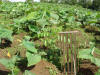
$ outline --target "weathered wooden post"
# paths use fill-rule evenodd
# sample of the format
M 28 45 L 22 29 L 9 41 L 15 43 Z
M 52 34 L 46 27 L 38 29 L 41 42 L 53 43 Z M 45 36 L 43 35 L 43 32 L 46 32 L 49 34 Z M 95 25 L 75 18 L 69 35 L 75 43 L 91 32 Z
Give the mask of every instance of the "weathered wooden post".
M 59 42 L 58 46 L 61 48 L 62 52 L 63 60 L 63 65 L 62 63 L 63 67 L 63 71 L 64 71 L 63 75 L 66 75 L 66 71 L 67 71 L 67 75 L 76 75 L 76 73 L 78 69 L 79 63 L 79 59 L 77 58 L 78 56 L 78 45 L 77 38 L 75 37 L 79 36 L 79 31 L 70 31 L 66 32 L 60 32 L 59 35 L 59 39 L 58 37 Z

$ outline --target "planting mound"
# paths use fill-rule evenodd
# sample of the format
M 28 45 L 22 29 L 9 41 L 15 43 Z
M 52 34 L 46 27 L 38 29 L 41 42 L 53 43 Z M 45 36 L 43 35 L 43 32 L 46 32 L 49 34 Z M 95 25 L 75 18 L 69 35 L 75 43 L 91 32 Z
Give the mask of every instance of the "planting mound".
M 26 67 L 26 70 L 30 70 L 31 72 L 36 74 L 37 75 L 51 75 L 52 74 L 61 75 L 60 71 L 56 68 L 57 67 L 52 64 L 46 61 L 43 60 L 38 63 L 38 64 L 33 67 L 27 69 Z M 9 72 L 4 66 L 0 65 L 0 75 L 8 75 L 8 71 Z M 19 75 L 23 75 L 21 71 L 19 74 Z
M 55 75 L 61 75 L 60 71 L 57 70 L 59 69 L 55 68 L 57 67 L 52 64 L 46 61 L 42 60 L 43 61 L 40 61 L 33 69 L 29 70 L 37 75 L 52 75 L 50 73 L 52 72 L 57 74 Z
M 23 75 L 23 73 L 25 70 L 29 70 L 36 75 L 56 75 L 54 74 L 59 75 L 61 75 L 60 71 L 55 67 L 57 66 L 55 66 L 51 63 L 48 62 L 44 60 L 42 60 L 34 66 L 27 68 L 24 69 L 24 71 L 19 73 L 19 75 Z M 23 68 L 22 67 L 22 69 L 23 69 Z
M 80 68 L 78 74 L 79 75 L 96 75 L 94 74 L 98 71 L 99 67 L 98 67 L 94 64 L 89 61 L 89 60 L 85 60 L 81 63 L 83 64 L 80 64 Z

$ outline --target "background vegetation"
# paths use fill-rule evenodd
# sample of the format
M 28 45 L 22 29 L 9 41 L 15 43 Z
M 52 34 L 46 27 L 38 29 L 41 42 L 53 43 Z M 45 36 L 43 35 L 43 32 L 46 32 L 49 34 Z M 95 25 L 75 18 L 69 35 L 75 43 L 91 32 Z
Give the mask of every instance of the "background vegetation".
M 77 36 L 80 43 L 79 49 L 80 47 L 79 58 L 82 59 L 87 59 L 89 60 L 97 66 L 100 67 L 100 58 L 95 58 L 93 54 L 94 52 L 99 54 L 100 46 L 100 11 L 95 11 L 98 10 L 99 10 L 99 4 L 96 4 L 100 2 L 95 1 L 97 0 L 90 2 L 92 1 L 85 2 L 87 1 L 82 0 L 78 1 L 74 0 L 69 0 L 65 1 L 65 0 L 60 1 L 52 0 L 48 3 L 32 3 L 34 2 L 30 0 L 26 0 L 28 1 L 24 3 L 17 2 L 19 3 L 3 2 L 1 2 L 0 7 L 0 49 L 5 48 L 5 45 L 3 45 L 4 41 L 8 44 L 6 45 L 10 45 L 13 43 L 15 37 L 13 36 L 23 33 L 27 34 L 20 41 L 19 39 L 15 40 L 20 42 L 20 45 L 16 46 L 17 51 L 14 49 L 16 51 L 14 54 L 12 51 L 13 49 L 10 49 L 10 51 L 8 51 L 7 56 L 11 59 L 5 59 L 7 58 L 0 59 L 0 63 L 1 63 L 11 70 L 10 75 L 17 75 L 17 74 L 19 71 L 18 65 L 21 64 L 22 64 L 26 67 L 34 66 L 35 65 L 43 59 L 53 63 L 56 67 L 60 69 L 61 67 L 62 62 L 61 60 L 62 56 L 61 55 L 61 51 L 56 44 L 57 44 L 58 38 L 58 33 L 61 32 L 72 30 L 77 30 L 81 32 L 83 36 L 79 37 L 80 36 Z M 25 50 L 22 48 L 24 47 L 26 52 L 24 57 L 22 57 L 21 52 L 21 51 Z M 28 73 L 32 74 L 28 71 L 25 71 L 26 75 Z M 96 10 L 86 9 L 89 8 L 95 9 Z M 40 2 L 48 2 L 43 0 Z M 20 49 L 17 47 L 21 46 L 21 48 Z M 10 46 L 10 47 L 11 48 L 13 46 Z M 81 6 L 82 4 L 83 6 L 83 7 Z M 7 50 L 9 48 L 8 46 Z M 87 8 L 82 8 L 85 7 Z M 24 60 L 24 64 L 23 62 Z

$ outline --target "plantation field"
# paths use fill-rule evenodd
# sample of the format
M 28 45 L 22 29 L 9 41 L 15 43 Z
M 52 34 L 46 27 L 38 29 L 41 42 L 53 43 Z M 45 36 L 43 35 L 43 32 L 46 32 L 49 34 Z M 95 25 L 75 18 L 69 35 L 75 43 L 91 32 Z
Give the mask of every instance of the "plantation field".
M 77 71 L 77 75 L 100 75 L 100 11 L 91 10 L 83 7 L 79 5 L 58 4 L 48 3 L 18 3 L 2 2 L 0 5 L 0 75 L 62 75 L 63 71 L 62 69 L 64 65 L 61 63 L 65 62 L 63 60 L 63 56 L 61 55 L 62 49 L 61 51 L 60 46 L 56 45 L 59 44 L 59 32 L 73 31 L 76 30 L 80 32 L 82 36 L 77 36 L 76 35 L 79 46 L 79 50 L 78 54 L 77 59 L 79 59 L 79 70 Z M 70 44 L 70 42 L 72 40 L 68 40 Z M 65 55 L 66 59 L 68 58 Z M 77 46 L 76 49 L 78 50 Z

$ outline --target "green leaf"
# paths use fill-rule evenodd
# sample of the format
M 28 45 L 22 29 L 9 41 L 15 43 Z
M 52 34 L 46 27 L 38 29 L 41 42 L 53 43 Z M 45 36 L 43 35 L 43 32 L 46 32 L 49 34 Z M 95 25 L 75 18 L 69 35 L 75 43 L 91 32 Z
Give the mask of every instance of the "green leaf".
M 93 49 L 95 49 L 93 48 L 91 49 L 85 49 L 80 51 L 79 54 L 79 58 L 86 59 L 88 59 L 93 63 L 98 66 L 100 66 L 100 59 L 96 58 L 91 54 L 92 50 Z
M 75 17 L 74 16 L 70 16 L 69 18 L 68 16 L 68 22 L 71 23 L 75 21 Z
M 100 59 L 96 58 L 93 58 L 95 59 L 90 62 L 92 62 L 96 65 L 100 67 Z
M 35 16 L 36 12 L 33 12 L 29 13 L 27 17 L 26 16 L 27 20 L 31 20 L 34 19 L 34 14 Z
M 27 70 L 26 69 L 23 75 L 35 75 L 35 74 Z
M 56 20 L 60 19 L 59 18 L 59 16 L 58 15 L 54 13 L 50 13 L 51 18 L 52 18 Z
M 46 47 L 47 45 L 47 41 L 45 39 L 44 44 Z
M 17 65 L 15 65 L 18 60 L 19 60 L 21 59 L 17 56 L 14 56 L 10 59 L 4 59 L 6 58 L 0 59 L 0 63 L 4 65 L 7 69 L 14 70 L 16 74 L 17 72 L 18 74 L 19 69 L 15 66 Z
M 93 56 L 91 54 L 91 49 L 82 49 L 79 53 L 79 58 L 87 59 L 91 59 Z
M 26 54 L 28 62 L 28 67 L 36 64 L 39 62 L 40 62 L 41 58 L 42 57 L 38 54 L 33 54 L 29 52 L 26 52 Z
M 0 63 L 4 65 L 6 68 L 10 69 L 15 65 L 11 64 L 11 63 L 9 59 L 0 59 Z
M 14 75 L 18 75 L 20 71 L 20 69 L 16 67 L 15 69 L 14 67 Z
M 28 41 L 32 38 L 29 36 L 25 36 L 24 39 L 26 41 Z
M 50 21 L 50 23 L 55 24 L 59 23 L 58 22 L 57 20 L 52 19 L 48 21 Z
M 37 53 L 37 49 L 34 47 L 34 43 L 32 42 L 23 40 L 23 43 L 22 43 L 27 50 L 34 53 Z
M 30 31 L 34 32 L 38 32 L 38 28 L 37 27 L 33 25 L 30 25 L 28 26 Z
M 99 21 L 96 19 L 90 19 L 89 18 L 88 23 L 97 23 Z
M 48 21 L 47 23 L 46 19 L 41 19 L 37 20 L 37 23 L 42 26 L 48 25 Z
M 39 55 L 47 55 L 47 53 L 45 52 L 39 52 Z
M 11 70 L 15 67 L 15 62 L 11 60 L 13 59 L 6 59 L 2 58 L 4 59 L 0 59 L 0 63 L 2 64 L 7 68 Z
M 12 42 L 13 41 L 12 34 L 13 32 L 10 30 L 4 28 L 0 28 L 0 39 L 4 39 L 8 40 Z

